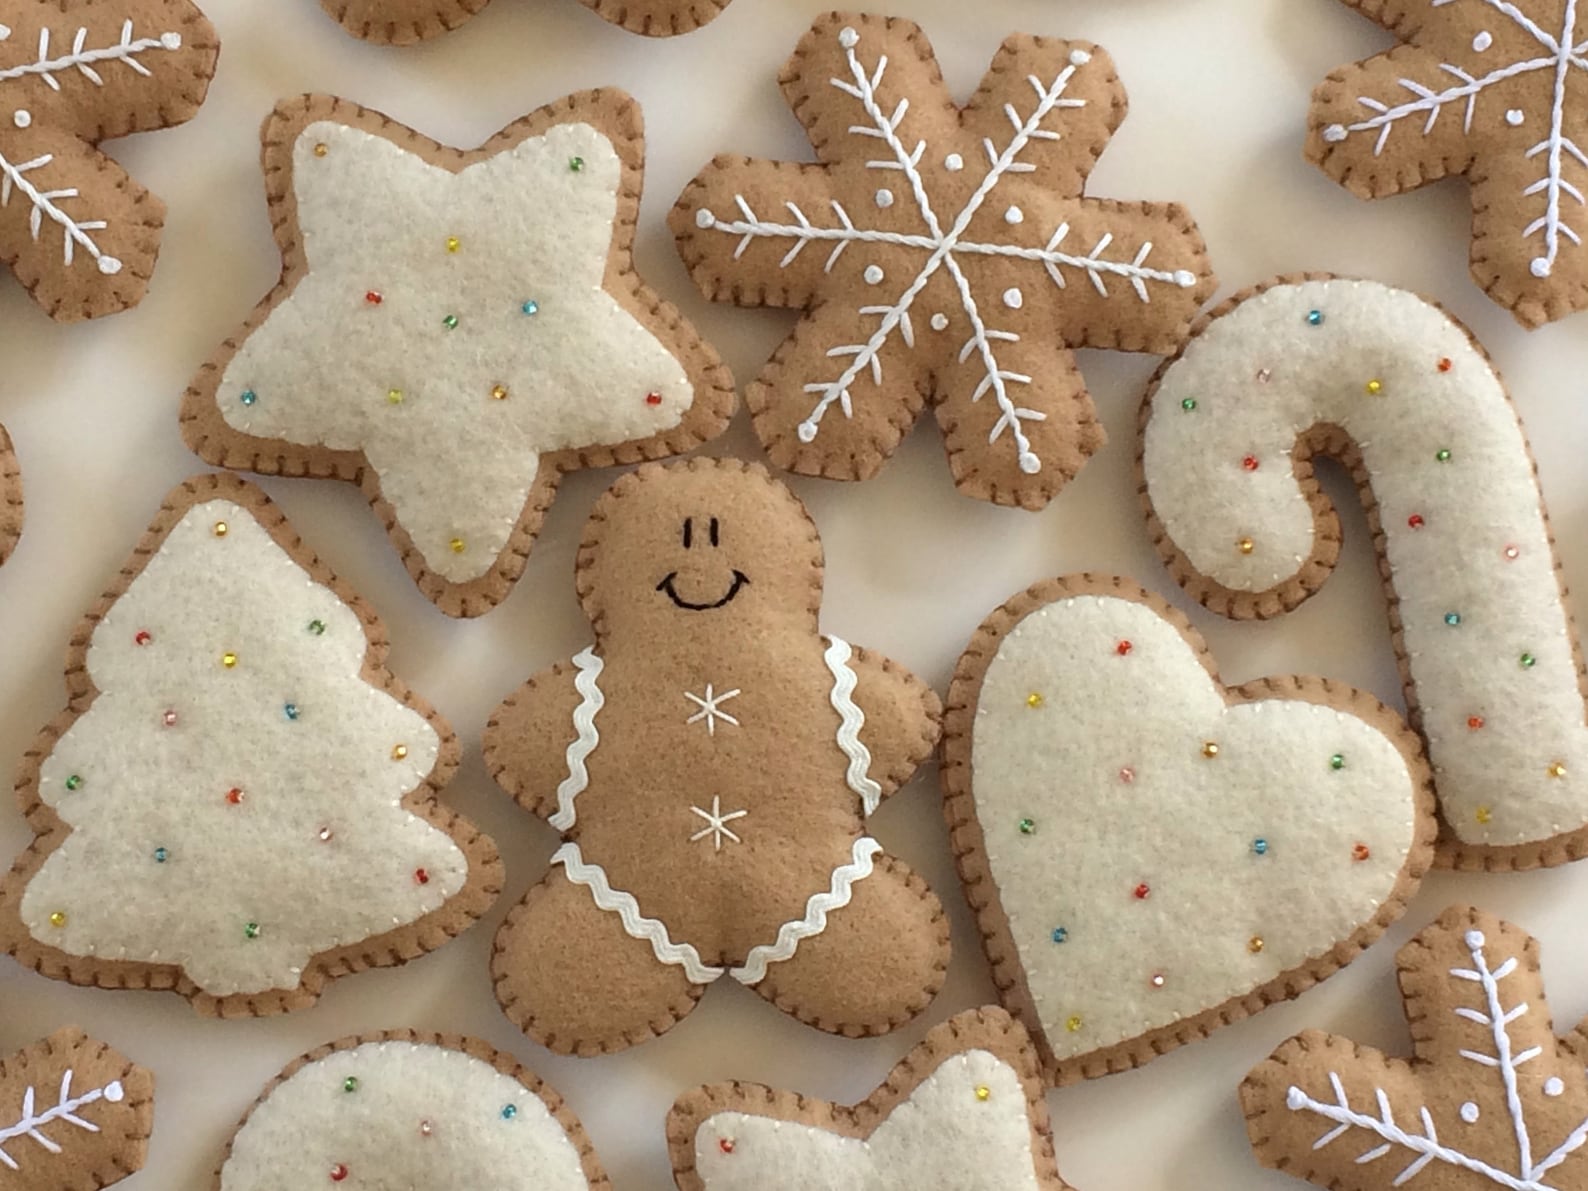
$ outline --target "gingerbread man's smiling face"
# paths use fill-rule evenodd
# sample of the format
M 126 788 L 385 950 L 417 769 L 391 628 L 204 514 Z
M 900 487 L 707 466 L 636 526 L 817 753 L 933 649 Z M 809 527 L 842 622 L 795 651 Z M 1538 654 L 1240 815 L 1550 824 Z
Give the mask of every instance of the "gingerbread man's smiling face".
M 804 617 L 813 627 L 820 602 L 822 553 L 814 526 L 793 496 L 762 469 L 730 460 L 695 460 L 683 465 L 635 473 L 621 482 L 599 502 L 586 534 L 579 561 L 579 589 L 582 602 L 602 637 L 638 632 L 658 635 L 744 633 L 762 621 Z

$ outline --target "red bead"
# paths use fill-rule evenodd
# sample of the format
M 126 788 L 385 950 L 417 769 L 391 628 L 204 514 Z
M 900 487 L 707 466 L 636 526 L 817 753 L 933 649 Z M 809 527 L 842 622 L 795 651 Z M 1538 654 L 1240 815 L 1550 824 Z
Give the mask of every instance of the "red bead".
M 1133 896 L 1138 900 L 1146 900 L 1151 894 L 1150 886 L 1145 883 L 1141 883 L 1136 886 L 1133 891 Z
M 153 639 L 152 634 L 145 630 L 141 630 L 133 636 L 135 644 L 139 646 L 145 646 L 151 643 Z
M 349 1171 L 345 1164 L 337 1163 L 330 1168 L 329 1176 L 332 1182 L 341 1182 L 347 1179 L 349 1175 Z
M 382 294 L 372 290 L 365 293 L 365 301 L 371 305 L 378 306 L 382 304 L 384 299 Z
M 1466 722 L 1468 729 L 1474 731 L 1481 730 L 1485 725 L 1485 719 L 1481 716 L 1474 715 L 1469 717 Z
M 430 875 L 426 869 L 421 867 L 415 870 L 414 877 L 417 884 L 422 885 L 427 885 L 430 880 Z
M 1408 519 L 1408 524 L 1411 529 L 1416 530 L 1423 528 L 1426 523 L 1424 517 L 1420 514 L 1413 514 Z
M 243 789 L 233 787 L 225 795 L 226 802 L 231 805 L 238 805 L 242 803 L 245 797 Z
M 1354 847 L 1352 852 L 1353 860 L 1357 862 L 1364 862 L 1371 858 L 1371 849 L 1364 843 L 1358 842 Z
M 1453 361 L 1448 358 L 1441 358 L 1438 362 L 1438 370 L 1442 373 L 1448 373 L 1453 367 Z
M 1248 455 L 1242 459 L 1242 468 L 1248 472 L 1254 472 L 1259 469 L 1260 463 L 1256 456 Z
M 1122 657 L 1127 656 L 1133 651 L 1133 643 L 1128 640 L 1120 640 L 1116 646 L 1116 653 Z
M 652 391 L 646 395 L 645 400 L 647 405 L 654 406 L 659 406 L 663 400 L 661 392 Z
M 736 1150 L 735 1142 L 730 1139 L 724 1138 L 719 1140 L 719 1147 L 722 1153 L 731 1155 Z

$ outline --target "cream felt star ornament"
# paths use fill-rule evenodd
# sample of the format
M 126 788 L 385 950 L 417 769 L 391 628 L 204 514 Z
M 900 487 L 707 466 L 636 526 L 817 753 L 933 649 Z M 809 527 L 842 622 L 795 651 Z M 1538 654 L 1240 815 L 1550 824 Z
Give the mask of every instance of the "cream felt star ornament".
M 190 446 L 212 463 L 274 473 L 332 476 L 361 482 L 425 593 L 450 615 L 477 615 L 495 605 L 512 588 L 562 472 L 675 454 L 722 431 L 733 405 L 731 379 L 717 358 L 675 311 L 638 280 L 630 260 L 643 154 L 638 108 L 619 91 L 575 96 L 516 123 L 474 153 L 445 148 L 341 100 L 311 97 L 282 105 L 265 127 L 267 176 L 286 268 L 282 283 L 199 376 L 187 398 L 183 426 Z

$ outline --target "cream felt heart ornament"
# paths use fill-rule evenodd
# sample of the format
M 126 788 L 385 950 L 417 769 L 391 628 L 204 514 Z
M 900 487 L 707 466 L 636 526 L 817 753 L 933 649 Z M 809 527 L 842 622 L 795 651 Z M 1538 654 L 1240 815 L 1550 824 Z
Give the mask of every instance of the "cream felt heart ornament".
M 1430 772 L 1419 741 L 1395 713 L 1367 694 L 1322 678 L 1278 677 L 1226 689 L 1191 624 L 1165 603 L 1127 580 L 1084 575 L 1044 582 L 1012 600 L 986 621 L 960 662 L 951 694 L 945 748 L 947 809 L 959 869 L 1005 1004 L 1030 1029 L 1055 1086 L 1126 1069 L 1311 986 L 1350 961 L 1400 915 L 1431 864 L 1436 830 Z

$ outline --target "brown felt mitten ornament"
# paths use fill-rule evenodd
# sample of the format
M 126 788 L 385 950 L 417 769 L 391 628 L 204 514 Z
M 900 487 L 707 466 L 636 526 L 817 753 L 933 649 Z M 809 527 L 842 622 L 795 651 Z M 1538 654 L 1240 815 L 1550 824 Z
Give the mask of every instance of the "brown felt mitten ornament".
M 939 734 L 939 703 L 927 687 L 887 659 L 819 632 L 823 550 L 800 501 L 762 469 L 733 460 L 646 467 L 618 482 L 596 506 L 577 559 L 577 590 L 597 644 L 528 681 L 494 715 L 484 740 L 487 763 L 500 784 L 565 835 L 550 875 L 512 912 L 498 935 L 493 967 L 498 997 L 508 1014 L 530 1037 L 559 1052 L 612 1052 L 659 1035 L 689 1013 L 710 983 L 727 975 L 808 1024 L 852 1036 L 882 1033 L 916 1016 L 942 986 L 948 955 L 948 932 L 941 906 L 922 881 L 865 833 L 865 818 L 930 756 Z
M 746 394 L 757 433 L 777 466 L 802 474 L 857 481 L 876 474 L 928 403 L 935 407 L 958 488 L 977 498 L 1034 509 L 1044 506 L 1104 442 L 1072 348 L 1169 352 L 1215 284 L 1200 235 L 1185 208 L 1172 203 L 1122 202 L 1085 197 L 1088 176 L 1127 112 L 1124 90 L 1106 53 L 1087 43 L 1017 35 L 1005 42 L 978 92 L 963 109 L 954 104 L 923 31 L 906 20 L 835 13 L 818 20 L 781 74 L 782 89 L 820 157 L 815 165 L 720 156 L 684 192 L 670 218 L 681 252 L 702 292 L 714 300 L 802 309 L 805 316 Z
M 96 1191 L 125 1179 L 144 1165 L 154 1112 L 154 1079 L 152 1074 L 76 1028 L 66 1028 L 16 1054 L 0 1058 L 0 1186 L 9 1191 Z
M 736 400 L 729 372 L 687 321 L 638 277 L 631 257 L 642 187 L 644 140 L 639 106 L 621 91 L 606 89 L 569 96 L 516 121 L 478 149 L 463 151 L 438 144 L 377 113 L 333 97 L 309 96 L 281 103 L 264 127 L 266 180 L 284 270 L 280 283 L 201 371 L 183 401 L 182 426 L 187 445 L 211 464 L 275 474 L 332 477 L 360 484 L 423 593 L 451 616 L 481 615 L 503 600 L 521 574 L 540 525 L 565 472 L 682 454 L 724 431 Z
M 491 0 L 320 0 L 326 11 L 354 36 L 377 44 L 408 45 L 442 35 L 456 28 L 485 8 Z M 587 7 L 609 21 L 631 31 L 653 37 L 664 37 L 690 32 L 710 22 L 731 4 L 732 0 L 581 0 Z M 529 0 L 537 5 L 545 0 Z
M 1402 193 L 1451 175 L 1466 175 L 1472 186 L 1471 272 L 1475 281 L 1530 329 L 1588 307 L 1588 212 L 1584 206 L 1588 172 L 1588 7 L 1570 0 L 1342 0 L 1398 35 L 1407 44 L 1334 72 L 1313 93 L 1307 156 L 1359 197 L 1372 199 Z
M 10 554 L 21 534 L 23 523 L 23 491 L 20 471 L 11 441 L 4 427 L 0 425 L 0 562 L 4 562 Z
M 1451 908 L 1398 955 L 1399 982 L 1416 1048 L 1410 1062 L 1315 1030 L 1286 1043 L 1248 1076 L 1240 1091 L 1252 1145 L 1263 1163 L 1334 1191 L 1576 1191 L 1588 1185 L 1588 1034 L 1583 1027 L 1559 1039 L 1554 1033 L 1539 966 L 1539 945 L 1523 931 L 1475 908 Z
M 113 313 L 135 306 L 145 295 L 155 263 L 165 214 L 164 205 L 95 147 L 104 140 L 176 125 L 194 117 L 205 97 L 220 47 L 214 29 L 189 0 L 0 0 L 0 256 L 48 315 L 65 323 Z

